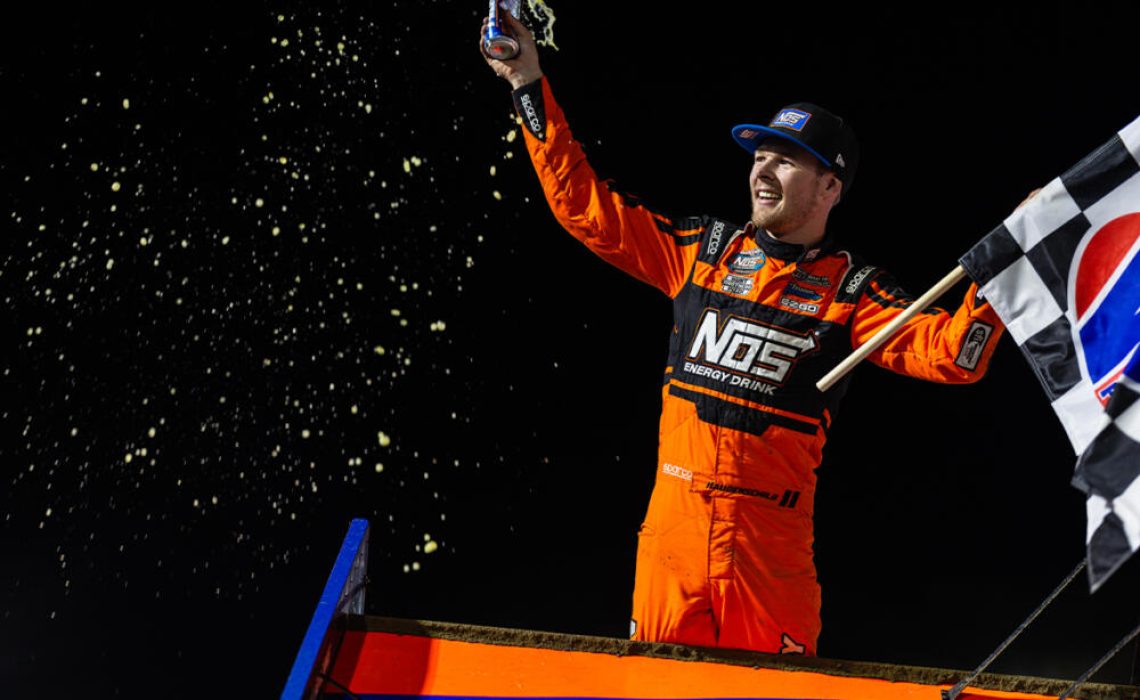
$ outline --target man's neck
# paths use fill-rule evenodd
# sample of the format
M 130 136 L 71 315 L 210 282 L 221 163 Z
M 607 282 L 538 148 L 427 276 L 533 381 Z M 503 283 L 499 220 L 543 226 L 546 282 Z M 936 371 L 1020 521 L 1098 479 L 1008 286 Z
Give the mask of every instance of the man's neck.
M 818 230 L 808 229 L 802 229 L 798 231 L 785 233 L 776 233 L 763 229 L 765 234 L 782 243 L 800 245 L 807 249 L 817 248 L 825 238 L 825 231 L 821 226 Z

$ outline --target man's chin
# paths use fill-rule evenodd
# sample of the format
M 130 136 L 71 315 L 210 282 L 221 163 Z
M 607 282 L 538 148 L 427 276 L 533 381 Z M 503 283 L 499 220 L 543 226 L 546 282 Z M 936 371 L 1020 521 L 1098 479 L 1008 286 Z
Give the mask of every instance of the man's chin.
M 762 229 L 777 237 L 779 236 L 775 229 L 782 229 L 782 217 L 765 212 L 761 213 L 753 212 L 751 221 L 754 227 Z

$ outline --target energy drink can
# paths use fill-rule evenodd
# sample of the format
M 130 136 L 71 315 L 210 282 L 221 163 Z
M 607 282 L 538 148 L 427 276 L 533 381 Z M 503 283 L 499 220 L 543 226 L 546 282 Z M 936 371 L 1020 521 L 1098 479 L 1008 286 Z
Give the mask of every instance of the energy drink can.
M 483 48 L 486 54 L 492 58 L 499 60 L 508 60 L 514 58 L 519 53 L 519 45 L 516 39 L 502 31 L 501 11 L 505 10 L 511 13 L 515 18 L 519 17 L 521 9 L 519 0 L 490 0 L 487 29 L 483 39 Z

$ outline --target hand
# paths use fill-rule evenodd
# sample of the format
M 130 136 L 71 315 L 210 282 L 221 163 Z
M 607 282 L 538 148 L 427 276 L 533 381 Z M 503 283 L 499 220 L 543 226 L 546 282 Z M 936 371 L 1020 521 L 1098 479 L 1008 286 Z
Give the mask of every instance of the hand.
M 1037 188 L 1030 192 L 1025 198 L 1015 209 L 1015 211 L 1020 209 L 1024 207 L 1035 196 L 1043 189 L 1041 188 Z
M 483 38 L 487 28 L 487 18 L 484 18 L 479 41 L 480 51 L 488 65 L 501 77 L 509 81 L 512 87 L 516 89 L 541 78 L 543 74 L 540 67 L 537 46 L 532 32 L 520 21 L 508 12 L 503 11 L 500 16 L 505 24 L 504 30 L 518 41 L 520 49 L 518 54 L 515 58 L 503 61 L 492 58 L 482 51 Z

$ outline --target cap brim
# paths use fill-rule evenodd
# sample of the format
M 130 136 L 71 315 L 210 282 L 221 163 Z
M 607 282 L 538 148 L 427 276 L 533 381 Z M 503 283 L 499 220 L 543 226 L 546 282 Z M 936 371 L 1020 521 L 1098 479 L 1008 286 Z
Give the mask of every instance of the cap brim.
M 739 145 L 750 153 L 754 153 L 759 144 L 770 137 L 776 137 L 796 145 L 810 153 L 820 161 L 826 167 L 830 169 L 834 166 L 831 161 L 807 145 L 783 132 L 769 127 L 751 124 L 740 124 L 732 128 L 732 136 Z M 749 130 L 758 132 L 749 137 L 745 137 L 740 134 Z

